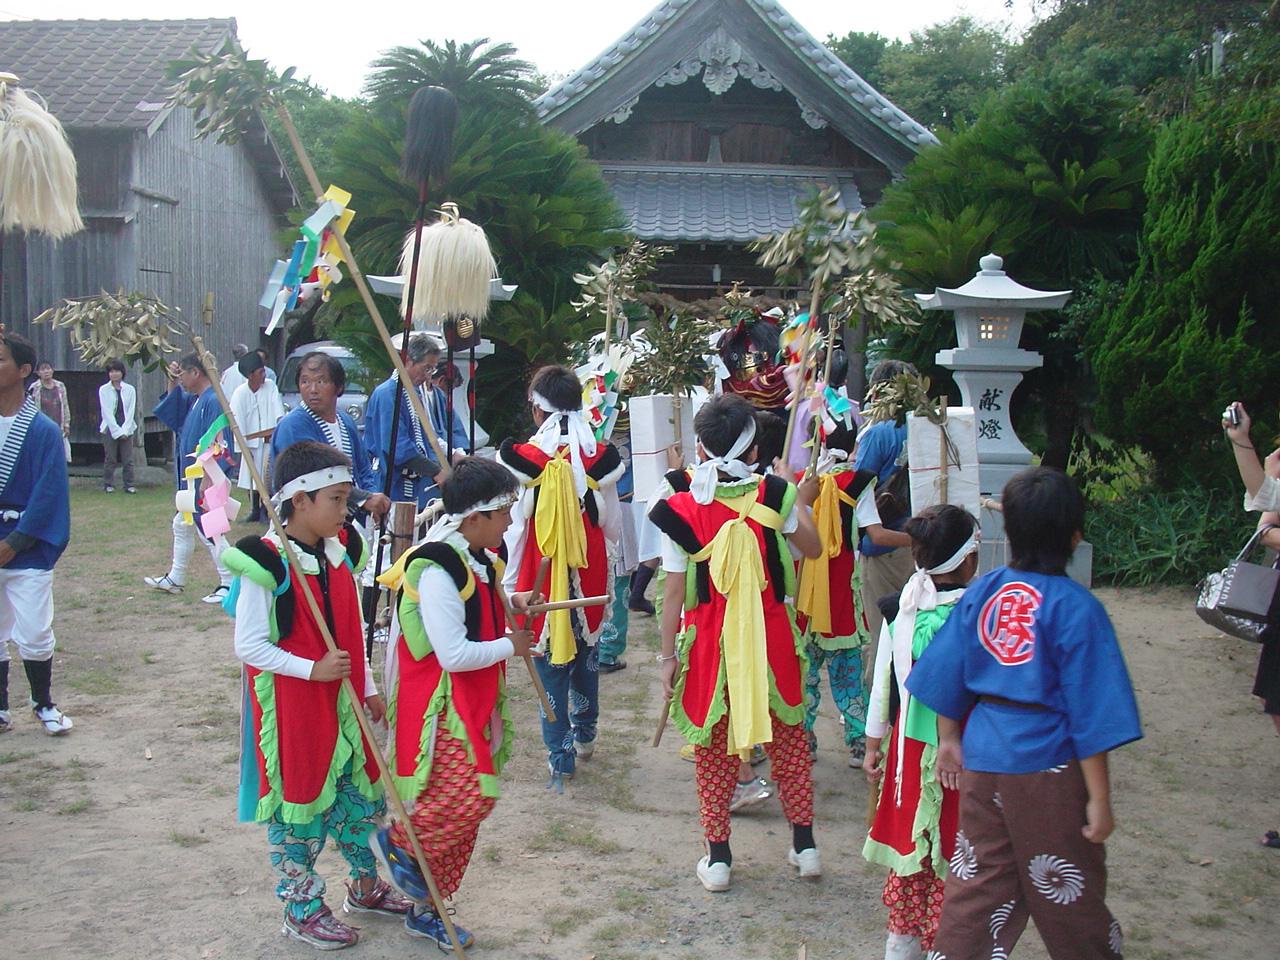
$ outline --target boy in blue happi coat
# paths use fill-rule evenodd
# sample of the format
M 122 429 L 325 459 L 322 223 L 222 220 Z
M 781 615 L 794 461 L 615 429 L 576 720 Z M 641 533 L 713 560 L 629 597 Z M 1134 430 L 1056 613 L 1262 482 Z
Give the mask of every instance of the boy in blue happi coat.
M 12 721 L 8 700 L 9 642 L 16 644 L 30 685 L 33 713 L 49 735 L 64 734 L 72 728 L 72 721 L 58 710 L 51 697 L 52 656 L 54 651 L 52 570 L 69 541 L 69 505 L 66 460 L 61 427 L 40 412 L 39 402 L 27 396 L 25 388 L 37 361 L 33 345 L 23 337 L 0 330 L 0 734 L 10 729 Z

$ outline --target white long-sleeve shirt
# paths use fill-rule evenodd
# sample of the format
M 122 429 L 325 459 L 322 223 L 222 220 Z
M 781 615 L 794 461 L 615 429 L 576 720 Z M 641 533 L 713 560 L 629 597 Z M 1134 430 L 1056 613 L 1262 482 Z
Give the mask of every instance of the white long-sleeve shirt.
M 1280 480 L 1265 474 L 1262 483 L 1255 495 L 1250 496 L 1246 489 L 1244 496 L 1244 510 L 1249 511 L 1257 511 L 1270 512 L 1280 510 Z
M 468 638 L 465 626 L 465 605 L 451 576 L 442 568 L 434 564 L 427 564 L 417 585 L 422 601 L 419 608 L 424 628 L 442 669 L 451 673 L 483 669 L 513 656 L 515 652 L 511 640 L 505 637 L 487 641 L 475 641 Z
M 316 661 L 290 653 L 271 642 L 269 620 L 271 604 L 273 600 L 272 592 L 242 576 L 236 610 L 234 639 L 236 656 L 244 663 L 256 669 L 302 679 L 309 679 Z M 366 659 L 363 682 L 365 697 L 378 695 L 371 666 Z M 301 615 L 310 615 L 303 611 L 297 611 Z

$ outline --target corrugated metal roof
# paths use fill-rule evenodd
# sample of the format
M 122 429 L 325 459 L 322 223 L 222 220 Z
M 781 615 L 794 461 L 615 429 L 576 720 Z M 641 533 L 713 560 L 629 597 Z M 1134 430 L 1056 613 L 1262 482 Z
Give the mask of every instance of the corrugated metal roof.
M 629 219 L 631 229 L 639 239 L 686 242 L 743 243 L 788 229 L 796 220 L 799 204 L 817 188 L 835 185 L 845 208 L 855 212 L 864 208 L 855 182 L 846 176 L 814 169 L 790 172 L 775 168 L 737 169 L 729 165 L 698 165 L 686 170 L 660 165 L 601 163 L 602 173 Z
M 41 94 L 53 114 L 68 128 L 148 128 L 164 109 L 170 86 L 164 75 L 169 61 L 184 56 L 194 45 L 207 52 L 213 50 L 236 31 L 234 19 L 205 19 L 197 20 L 51 20 L 0 22 L 0 69 L 17 74 L 24 89 Z
M 771 29 L 789 43 L 822 81 L 835 87 L 870 119 L 917 149 L 938 142 L 932 133 L 897 107 L 816 39 L 776 0 L 742 0 L 746 5 L 770 25 Z M 718 0 L 663 0 L 642 21 L 605 51 L 536 101 L 539 116 L 546 117 L 557 112 L 596 86 L 621 66 L 632 59 L 674 20 L 701 6 L 710 5 Z

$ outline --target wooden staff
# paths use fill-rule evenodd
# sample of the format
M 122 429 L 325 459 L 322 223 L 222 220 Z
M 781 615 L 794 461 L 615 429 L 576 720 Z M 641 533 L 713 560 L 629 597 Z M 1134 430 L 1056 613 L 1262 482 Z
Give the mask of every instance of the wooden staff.
M 526 653 L 523 657 L 547 720 L 552 723 L 556 723 L 556 715 L 533 662 L 532 656 Z M 538 597 L 549 570 L 551 559 L 544 557 L 539 566 L 531 591 L 531 596 Z M 499 596 L 502 601 L 509 623 L 517 624 L 517 618 L 504 591 L 499 591 Z M 519 623 L 520 628 L 527 629 L 532 620 L 532 616 L 524 616 Z
M 466 954 L 431 873 L 423 849 L 410 820 L 409 815 L 397 791 L 387 763 L 351 681 L 349 676 L 340 682 L 351 704 L 363 737 L 372 749 L 385 794 L 389 797 L 395 818 L 403 825 L 411 843 L 415 860 L 426 882 L 432 905 L 445 926 L 455 953 L 460 958 L 465 958 Z M 297 593 L 302 595 L 328 650 L 337 653 L 339 649 L 313 592 L 306 585 L 306 576 L 254 459 L 246 456 L 242 464 L 248 467 L 254 484 L 267 511 L 271 527 L 279 541 L 285 558 L 291 570 Z M 247 450 L 248 446 L 221 386 L 219 370 L 215 358 L 206 349 L 200 337 L 193 334 L 191 339 L 212 385 L 238 449 Z
M 652 743 L 652 746 L 656 748 L 660 745 L 669 716 L 672 699 L 664 696 L 664 701 L 662 710 L 660 714 L 659 720 Z
M 833 362 L 835 339 L 835 332 L 834 325 L 829 322 L 830 328 L 827 332 L 827 338 L 824 369 L 822 383 L 827 387 L 831 387 L 829 383 Z M 815 474 L 821 451 L 821 445 L 819 441 L 820 422 L 815 418 L 813 433 L 813 442 L 809 465 L 805 476 L 811 476 Z
M 367 311 L 403 385 L 409 383 L 408 372 L 382 318 L 354 254 L 345 236 L 335 229 L 333 234 Z M 286 107 L 282 104 L 276 104 L 276 114 L 285 130 L 299 163 L 318 202 L 323 199 L 323 188 Z M 450 463 L 417 391 L 406 389 L 405 393 L 415 414 L 421 422 L 425 434 L 436 455 L 440 470 L 435 482 L 440 483 L 447 479 L 451 472 Z
M 558 610 L 568 610 L 607 605 L 610 598 L 606 595 L 571 599 L 566 600 L 532 604 L 527 607 L 528 614 L 535 615 Z

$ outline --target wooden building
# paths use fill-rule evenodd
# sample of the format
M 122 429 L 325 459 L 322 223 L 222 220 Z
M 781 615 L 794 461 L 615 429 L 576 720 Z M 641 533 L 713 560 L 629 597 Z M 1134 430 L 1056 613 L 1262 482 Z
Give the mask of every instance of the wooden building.
M 279 254 L 278 233 L 297 197 L 277 149 L 263 125 L 235 146 L 194 139 L 193 113 L 166 105 L 169 83 L 164 77 L 168 63 L 194 47 L 211 52 L 236 34 L 234 19 L 147 21 L 17 21 L 0 23 L 0 68 L 18 75 L 24 88 L 39 94 L 67 129 L 78 162 L 79 202 L 86 230 L 57 244 L 39 235 L 6 234 L 3 238 L 3 292 L 0 301 L 0 322 L 30 337 L 68 385 L 73 411 L 73 441 L 98 440 L 97 388 L 106 376 L 81 364 L 65 332 L 30 323 L 31 318 L 63 299 L 122 289 L 151 293 L 199 327 L 207 293 L 213 293 L 214 316 L 204 338 L 220 360 L 229 365 L 233 343 L 259 346 L 265 314 L 257 304 L 270 267 Z M 139 389 L 139 411 L 147 415 L 165 387 L 162 373 L 143 374 L 136 366 L 128 377 Z M 148 416 L 145 431 L 162 435 L 165 429 Z
M 922 147 L 937 142 L 931 133 L 888 101 L 805 30 L 776 0 L 666 0 L 604 53 L 540 98 L 536 106 L 543 121 L 578 138 L 601 167 L 639 239 L 676 245 L 678 251 L 662 265 L 656 279 L 663 289 L 685 300 L 712 296 L 741 279 L 761 293 L 772 287 L 772 273 L 760 269 L 745 244 L 793 225 L 798 203 L 818 186 L 832 185 L 850 211 L 872 205 Z

